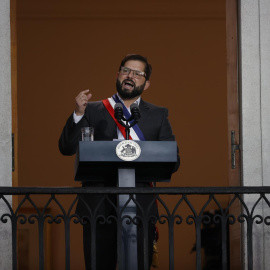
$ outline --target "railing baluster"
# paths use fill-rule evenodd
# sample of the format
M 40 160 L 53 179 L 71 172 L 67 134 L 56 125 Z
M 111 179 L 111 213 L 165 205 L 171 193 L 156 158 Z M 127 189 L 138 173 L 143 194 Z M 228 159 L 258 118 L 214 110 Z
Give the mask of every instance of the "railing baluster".
M 196 270 L 200 270 L 201 268 L 201 219 L 200 217 L 196 217 L 195 220 L 196 236 Z
M 122 220 L 121 215 L 119 207 L 117 213 L 117 258 L 118 266 L 119 270 L 125 270 L 120 267 L 122 267 L 123 257 L 122 248 L 123 250 L 122 244 L 123 246 L 122 239 L 122 229 L 121 231 L 122 225 Z
M 174 216 L 172 215 L 171 214 L 168 218 L 169 234 L 169 270 L 174 270 Z
M 225 213 L 224 212 L 221 216 L 221 225 L 222 231 L 221 229 L 222 239 L 222 270 L 227 270 L 227 255 L 228 257 L 227 250 L 227 241 L 228 237 L 227 233 L 228 229 L 228 224 L 227 217 Z
M 70 219 L 71 218 L 67 217 L 65 219 L 65 260 L 66 270 L 70 270 Z
M 144 253 L 144 270 L 148 270 L 149 269 L 148 264 L 149 266 L 148 251 L 148 230 L 149 222 L 145 221 L 145 219 L 144 217 L 143 224 L 143 233 L 144 239 L 143 243 Z
M 17 258 L 17 216 L 16 218 L 14 214 L 12 218 L 11 217 L 12 227 L 12 258 L 13 262 L 12 265 L 13 270 L 17 270 L 18 265 Z
M 248 270 L 253 270 L 253 239 L 252 235 L 253 229 L 253 220 L 252 216 L 249 215 L 247 219 L 247 245 L 248 263 Z
M 91 229 L 91 255 L 92 269 L 95 270 L 96 270 L 96 232 L 97 224 L 95 223 L 99 222 L 93 215 L 90 219 Z
M 39 241 L 39 269 L 42 270 L 44 269 L 44 222 L 43 215 L 38 219 Z

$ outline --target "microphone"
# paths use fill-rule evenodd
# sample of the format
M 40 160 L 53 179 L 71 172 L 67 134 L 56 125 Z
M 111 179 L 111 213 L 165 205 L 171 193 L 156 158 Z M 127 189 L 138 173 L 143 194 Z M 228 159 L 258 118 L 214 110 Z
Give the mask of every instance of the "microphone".
M 116 103 L 114 107 L 114 115 L 117 120 L 117 121 L 121 121 L 121 120 L 123 117 L 123 105 L 120 103 Z
M 132 117 L 136 122 L 138 122 L 141 116 L 140 114 L 139 105 L 138 107 L 137 103 L 133 103 L 132 105 L 131 103 L 130 109 Z

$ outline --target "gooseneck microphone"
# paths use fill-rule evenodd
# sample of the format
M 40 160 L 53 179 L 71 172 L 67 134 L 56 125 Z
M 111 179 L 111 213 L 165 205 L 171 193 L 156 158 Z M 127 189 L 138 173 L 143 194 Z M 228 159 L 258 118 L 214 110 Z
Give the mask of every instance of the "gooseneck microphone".
M 132 117 L 136 122 L 138 122 L 140 118 L 140 114 L 139 107 L 137 103 L 133 103 L 132 105 L 131 103 L 130 109 Z
M 123 105 L 120 103 L 116 103 L 114 107 L 114 115 L 118 122 L 120 122 L 123 118 Z
M 116 103 L 114 107 L 114 116 L 119 123 L 124 127 L 125 127 L 126 135 L 126 140 L 130 139 L 129 138 L 130 128 L 132 127 L 139 121 L 140 117 L 140 113 L 138 105 L 135 103 L 131 104 L 130 108 L 131 116 L 129 119 L 126 119 L 123 115 L 123 105 L 120 103 Z M 129 123 L 130 120 L 134 120 L 134 121 Z M 123 122 L 125 121 L 126 123 Z

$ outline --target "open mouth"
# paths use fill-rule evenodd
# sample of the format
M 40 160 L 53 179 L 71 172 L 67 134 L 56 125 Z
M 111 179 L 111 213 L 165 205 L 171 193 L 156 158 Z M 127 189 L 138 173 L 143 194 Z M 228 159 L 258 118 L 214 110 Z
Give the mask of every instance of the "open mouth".
M 122 88 L 130 90 L 133 90 L 135 86 L 135 83 L 133 81 L 129 80 L 124 80 L 122 83 Z

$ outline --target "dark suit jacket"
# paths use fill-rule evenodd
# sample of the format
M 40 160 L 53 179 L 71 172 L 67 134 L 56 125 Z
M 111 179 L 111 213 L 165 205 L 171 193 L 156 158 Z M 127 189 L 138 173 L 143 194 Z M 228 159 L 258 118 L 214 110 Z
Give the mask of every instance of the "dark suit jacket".
M 63 130 L 59 142 L 59 146 L 60 152 L 64 155 L 72 155 L 76 153 L 79 141 L 81 140 L 81 128 L 90 126 L 94 128 L 94 140 L 105 141 L 110 141 L 118 138 L 117 133 L 117 126 L 113 119 L 101 101 L 97 101 L 88 103 L 83 117 L 76 125 L 73 120 L 73 114 L 69 117 Z M 174 135 L 173 135 L 171 126 L 168 120 L 168 110 L 165 108 L 156 106 L 147 102 L 145 102 L 141 99 L 139 107 L 140 109 L 141 117 L 138 124 L 147 141 L 174 141 L 175 139 Z M 146 204 L 153 199 L 147 195 L 140 195 L 137 200 Z M 115 186 L 117 179 L 104 179 L 103 186 Z M 95 198 L 95 202 L 93 205 L 93 199 L 84 197 L 84 199 L 90 207 L 95 207 L 100 198 Z M 100 209 L 102 213 L 110 214 L 110 210 L 108 211 L 109 206 L 104 204 Z M 85 214 L 85 211 L 80 211 L 84 208 L 79 202 L 77 209 L 78 211 Z M 175 171 L 177 170 L 180 164 L 180 159 L 178 155 L 178 163 L 176 164 Z M 84 183 L 83 186 L 92 186 L 95 184 L 87 183 L 89 184 Z M 136 186 L 147 186 L 147 183 L 141 183 Z M 158 210 L 153 209 L 154 213 Z M 149 200 L 146 199 L 148 196 Z

